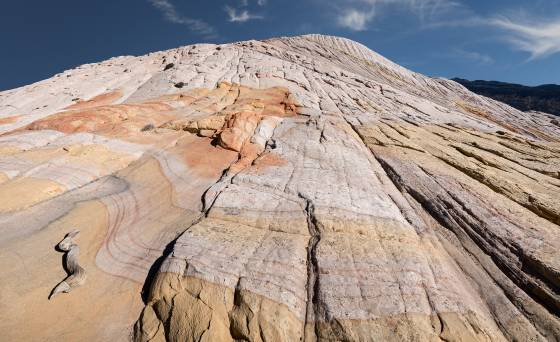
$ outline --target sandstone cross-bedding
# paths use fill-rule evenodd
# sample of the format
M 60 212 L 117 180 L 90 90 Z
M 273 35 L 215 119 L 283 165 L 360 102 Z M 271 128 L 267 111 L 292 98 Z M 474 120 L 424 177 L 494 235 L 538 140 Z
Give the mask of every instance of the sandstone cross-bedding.
M 343 38 L 310 35 L 221 45 L 199 44 L 137 57 L 127 56 L 82 66 L 28 86 L 0 93 L 0 303 L 0 336 L 7 341 L 57 340 L 62 341 L 459 341 L 560 341 L 560 128 L 549 114 L 535 113 L 529 115 L 498 102 L 474 94 L 453 81 L 427 77 L 402 68 L 357 43 Z M 88 271 L 86 282 L 48 301 L 49 292 L 67 275 L 53 246 L 71 229 L 79 229 L 80 267 Z

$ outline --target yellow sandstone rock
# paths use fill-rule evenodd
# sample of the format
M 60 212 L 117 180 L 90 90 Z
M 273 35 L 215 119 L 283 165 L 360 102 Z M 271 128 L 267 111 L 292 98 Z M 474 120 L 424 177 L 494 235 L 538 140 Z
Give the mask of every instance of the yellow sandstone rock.
M 501 103 L 475 95 L 453 81 L 422 76 L 393 63 L 356 42 L 336 37 L 309 35 L 220 45 L 203 44 L 82 66 L 36 84 L 0 93 L 0 300 L 0 336 L 7 341 L 433 341 L 555 341 L 560 339 L 560 128 L 544 113 L 523 113 Z M 71 229 L 79 229 L 80 266 L 87 271 L 87 281 L 49 302 L 50 291 L 67 276 L 55 246 Z

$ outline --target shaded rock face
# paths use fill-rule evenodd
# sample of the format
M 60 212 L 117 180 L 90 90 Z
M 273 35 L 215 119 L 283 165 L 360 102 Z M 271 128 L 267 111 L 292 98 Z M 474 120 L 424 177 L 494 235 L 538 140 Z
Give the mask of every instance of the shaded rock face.
M 0 93 L 0 266 L 3 271 L 0 301 L 5 317 L 0 323 L 0 333 L 9 340 L 266 341 L 554 341 L 560 339 L 560 140 L 560 128 L 542 113 L 529 116 L 503 104 L 475 95 L 453 81 L 428 78 L 400 67 L 355 42 L 340 38 L 314 35 L 221 45 L 195 45 L 139 57 L 122 57 L 82 67 L 29 86 Z M 88 282 L 48 302 L 49 292 L 65 275 L 54 247 L 70 227 L 79 229 L 80 264 L 88 273 Z

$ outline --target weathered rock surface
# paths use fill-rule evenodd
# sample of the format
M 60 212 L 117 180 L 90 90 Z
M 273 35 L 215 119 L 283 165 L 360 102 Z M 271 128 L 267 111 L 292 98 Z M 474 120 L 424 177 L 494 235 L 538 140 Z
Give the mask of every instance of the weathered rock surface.
M 0 94 L 0 266 L 3 274 L 0 283 L 0 333 L 6 340 L 267 341 L 560 341 L 560 127 L 543 114 L 526 114 L 498 102 L 471 93 L 455 82 L 425 77 L 394 64 L 357 43 L 341 38 L 312 35 L 221 45 L 195 45 L 138 57 L 121 57 L 67 71 L 48 80 Z M 49 302 L 51 287 L 66 276 L 53 247 L 70 228 L 80 229 L 80 266 L 88 270 L 88 282 Z

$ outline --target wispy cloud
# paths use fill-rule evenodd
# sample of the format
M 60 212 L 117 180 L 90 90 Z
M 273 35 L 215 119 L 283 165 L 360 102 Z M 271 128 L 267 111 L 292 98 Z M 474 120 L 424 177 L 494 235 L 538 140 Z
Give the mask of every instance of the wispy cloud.
M 249 4 L 249 0 L 240 0 L 240 3 L 241 7 L 247 7 Z M 259 6 L 265 6 L 267 4 L 267 0 L 257 0 L 256 3 Z
M 443 15 L 463 9 L 464 7 L 461 2 L 453 0 L 382 0 L 381 3 L 386 3 L 386 4 L 403 6 L 419 17 L 421 21 L 433 20 Z M 369 1 L 378 2 L 374 0 Z
M 256 19 L 263 19 L 263 17 L 259 15 L 252 14 L 247 10 L 238 10 L 232 7 L 228 6 L 224 8 L 228 16 L 228 20 L 231 22 L 236 22 L 241 23 Z
M 369 24 L 373 21 L 376 16 L 391 7 L 399 9 L 404 9 L 409 11 L 415 15 L 423 22 L 439 16 L 454 9 L 462 7 L 460 3 L 453 0 L 342 0 L 341 5 L 340 13 L 337 17 L 337 22 L 339 26 L 356 31 L 362 31 L 367 29 Z
M 493 34 L 504 42 L 516 49 L 530 53 L 529 61 L 547 57 L 560 52 L 560 17 L 553 20 L 541 17 L 531 16 L 522 11 L 520 15 L 498 15 L 486 17 L 479 16 L 473 13 L 471 16 L 456 17 L 451 19 L 433 22 L 426 28 L 436 29 L 447 27 L 464 27 L 466 28 L 481 27 L 494 29 Z
M 469 51 L 461 49 L 456 49 L 452 51 L 452 55 L 467 60 L 474 62 L 474 63 L 486 65 L 492 64 L 496 61 L 490 56 L 479 52 L 473 51 Z
M 506 32 L 505 39 L 516 48 L 531 54 L 530 60 L 546 57 L 560 52 L 560 18 L 548 22 L 542 19 L 524 20 L 514 20 L 504 17 L 498 17 L 489 21 L 490 24 Z
M 367 29 L 367 24 L 373 19 L 375 11 L 371 10 L 366 12 L 355 9 L 348 9 L 338 16 L 337 21 L 341 27 L 356 31 L 363 31 Z
M 207 38 L 215 38 L 217 35 L 215 28 L 210 25 L 203 20 L 187 17 L 178 12 L 174 5 L 168 0 L 148 0 L 149 3 L 162 13 L 162 14 L 166 20 L 172 23 L 184 25 L 188 26 L 190 30 L 203 36 Z

